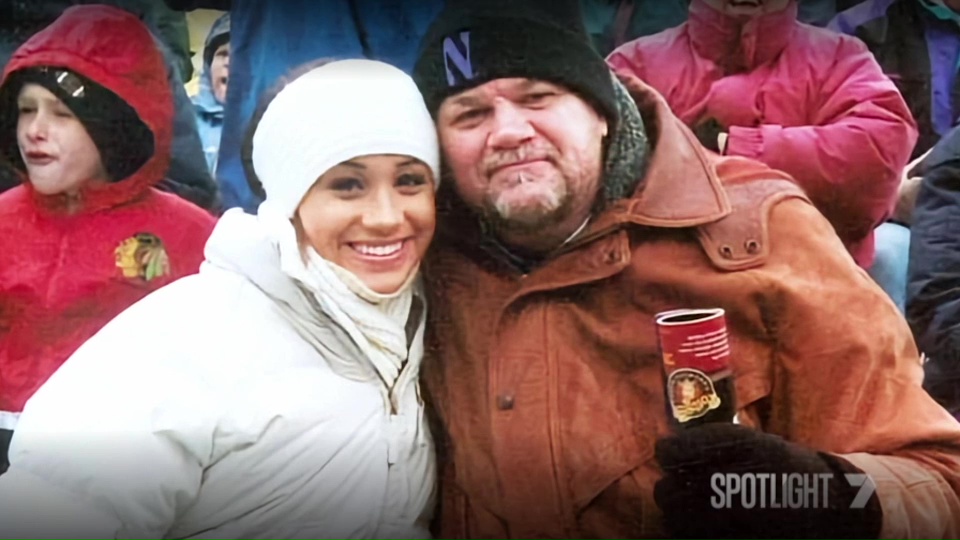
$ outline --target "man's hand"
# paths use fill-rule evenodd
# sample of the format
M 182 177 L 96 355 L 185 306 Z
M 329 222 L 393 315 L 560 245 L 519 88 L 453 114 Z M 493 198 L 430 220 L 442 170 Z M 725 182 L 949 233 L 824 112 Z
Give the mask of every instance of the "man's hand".
M 773 537 L 811 538 L 878 538 L 882 522 L 882 513 L 876 494 L 860 495 L 864 473 L 842 458 L 817 451 L 747 427 L 733 424 L 707 424 L 679 432 L 656 443 L 656 457 L 665 475 L 655 484 L 654 497 L 663 514 L 664 527 L 671 535 L 678 538 Z M 847 474 L 861 475 L 848 480 Z
M 717 153 L 722 153 L 726 144 L 726 128 L 714 118 L 709 118 L 696 126 L 693 130 L 701 145 Z

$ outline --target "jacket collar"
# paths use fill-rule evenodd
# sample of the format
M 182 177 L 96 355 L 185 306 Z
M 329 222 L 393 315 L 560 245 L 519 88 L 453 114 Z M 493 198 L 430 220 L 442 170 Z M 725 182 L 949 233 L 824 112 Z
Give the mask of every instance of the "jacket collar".
M 619 74 L 620 79 L 630 93 L 642 114 L 652 149 L 648 165 L 633 197 L 613 203 L 597 216 L 581 237 L 568 245 L 570 249 L 607 233 L 612 229 L 628 223 L 653 227 L 670 228 L 692 227 L 716 221 L 730 213 L 731 207 L 711 158 L 689 130 L 671 111 L 665 99 L 649 85 L 632 75 Z
M 688 29 L 696 53 L 700 56 L 711 60 L 722 67 L 725 72 L 732 73 L 747 71 L 772 60 L 784 49 L 791 39 L 797 24 L 797 2 L 792 0 L 785 10 L 762 15 L 745 21 L 734 17 L 727 16 L 712 7 L 704 0 L 692 0 L 689 8 Z

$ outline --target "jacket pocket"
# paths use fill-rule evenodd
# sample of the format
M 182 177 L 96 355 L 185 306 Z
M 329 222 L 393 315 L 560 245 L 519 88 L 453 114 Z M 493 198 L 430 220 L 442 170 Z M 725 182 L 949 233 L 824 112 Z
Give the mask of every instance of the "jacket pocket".
M 654 485 L 661 475 L 654 460 L 649 459 L 620 478 L 595 497 L 577 518 L 581 536 L 596 538 L 631 538 L 662 537 L 664 533 L 661 527 L 660 512 L 652 497 Z

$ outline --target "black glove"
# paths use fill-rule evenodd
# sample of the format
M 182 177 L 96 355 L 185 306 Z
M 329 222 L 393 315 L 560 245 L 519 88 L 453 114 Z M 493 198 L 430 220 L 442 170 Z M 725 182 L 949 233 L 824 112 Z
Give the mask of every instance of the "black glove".
M 882 522 L 882 512 L 875 492 L 863 501 L 858 482 L 866 476 L 849 479 L 844 474 L 864 475 L 861 471 L 842 458 L 813 450 L 772 435 L 734 424 L 712 423 L 680 431 L 675 435 L 656 441 L 656 457 L 665 475 L 655 485 L 654 498 L 663 515 L 664 528 L 673 536 L 680 538 L 878 538 Z
M 719 142 L 719 135 L 727 131 L 725 127 L 719 123 L 716 119 L 711 117 L 697 125 L 693 130 L 701 145 L 715 152 L 720 153 Z

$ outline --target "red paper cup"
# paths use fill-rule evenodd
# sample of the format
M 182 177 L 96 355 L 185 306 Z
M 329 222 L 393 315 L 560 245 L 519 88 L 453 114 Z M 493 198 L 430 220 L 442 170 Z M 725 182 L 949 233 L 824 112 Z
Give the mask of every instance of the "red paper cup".
M 730 350 L 724 312 L 720 307 L 712 309 L 685 309 L 673 310 L 657 314 L 655 320 L 664 367 L 668 373 L 680 368 L 691 368 L 710 374 L 729 368 Z
M 663 364 L 663 372 L 669 415 L 681 426 L 696 421 L 727 421 L 735 413 L 734 406 L 733 386 L 729 368 L 730 350 L 723 308 L 708 309 L 679 309 L 656 314 L 655 319 Z

